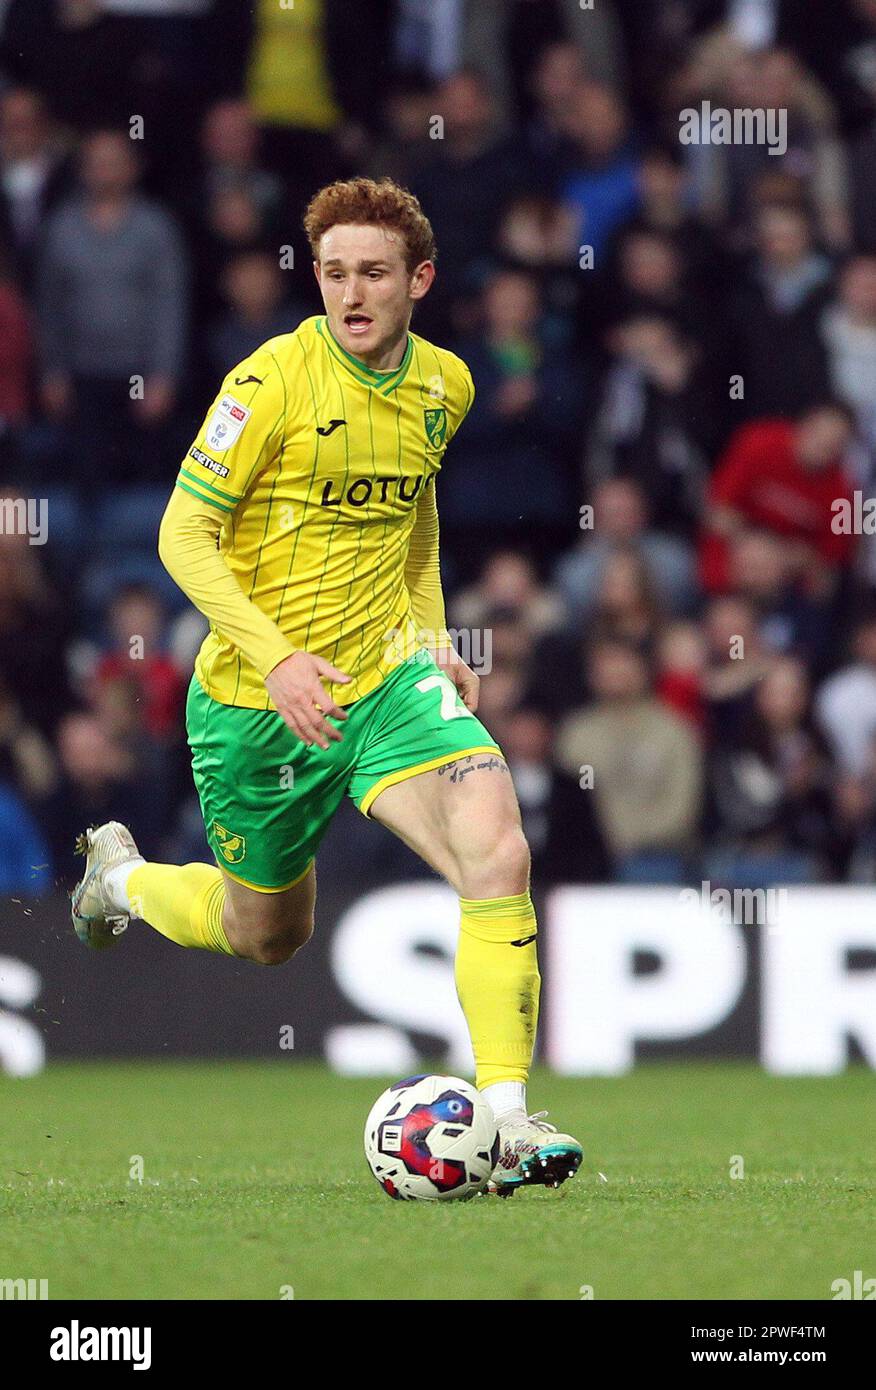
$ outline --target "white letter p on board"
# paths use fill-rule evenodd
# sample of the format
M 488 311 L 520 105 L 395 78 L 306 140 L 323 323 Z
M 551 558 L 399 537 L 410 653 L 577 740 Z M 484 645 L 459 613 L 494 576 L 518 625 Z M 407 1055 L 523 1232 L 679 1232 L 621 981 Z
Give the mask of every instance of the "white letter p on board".
M 548 901 L 546 938 L 549 993 L 548 998 L 547 1063 L 564 1074 L 618 1074 L 633 1066 L 636 1041 L 682 1039 L 705 1032 L 722 1022 L 737 1004 L 745 979 L 746 955 L 743 930 L 682 899 L 680 888 L 569 887 L 555 889 Z M 635 974 L 636 952 L 654 953 L 660 964 L 654 972 Z

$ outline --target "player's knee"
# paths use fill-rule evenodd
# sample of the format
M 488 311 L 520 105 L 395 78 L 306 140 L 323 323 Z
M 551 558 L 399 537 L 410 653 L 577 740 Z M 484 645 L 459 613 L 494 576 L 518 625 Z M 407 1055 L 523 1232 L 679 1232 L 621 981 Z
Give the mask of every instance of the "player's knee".
M 266 920 L 251 927 L 240 949 L 235 950 L 237 954 L 262 965 L 279 965 L 287 962 L 304 946 L 313 934 L 313 914 L 279 924 L 274 921 Z
M 461 895 L 468 898 L 481 898 L 509 896 L 525 892 L 529 884 L 531 861 L 529 848 L 522 829 L 518 824 L 504 828 L 481 844 L 471 846 L 474 852 L 466 855 L 465 861 L 460 865 Z

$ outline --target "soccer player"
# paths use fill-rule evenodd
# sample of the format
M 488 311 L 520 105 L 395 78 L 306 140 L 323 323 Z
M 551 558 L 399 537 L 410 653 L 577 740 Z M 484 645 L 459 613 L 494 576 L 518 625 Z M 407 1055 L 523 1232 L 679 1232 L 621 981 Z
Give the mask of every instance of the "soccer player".
M 528 851 L 509 770 L 497 745 L 476 716 L 479 678 L 457 655 L 447 632 L 439 571 L 435 481 L 446 447 L 465 418 L 475 392 L 463 361 L 408 331 L 413 310 L 435 277 L 433 232 L 415 197 L 388 180 L 355 179 L 326 186 L 312 200 L 304 220 L 326 313 L 266 343 L 228 374 L 182 466 L 160 527 L 159 554 L 172 577 L 210 622 L 187 697 L 187 730 L 207 837 L 217 863 L 175 866 L 143 861 L 127 828 L 113 821 L 79 837 L 86 873 L 71 895 L 74 926 L 81 939 L 96 948 L 111 944 L 138 917 L 174 942 L 268 964 L 285 962 L 310 938 L 314 921 L 316 849 L 342 797 L 390 829 L 450 883 L 460 896 L 461 918 L 454 978 L 473 1042 L 477 1083 L 495 1112 L 502 1146 L 492 1185 L 505 1196 L 526 1182 L 556 1186 L 577 1170 L 583 1154 L 579 1143 L 526 1111 L 526 1085 L 536 1032 L 540 981 Z

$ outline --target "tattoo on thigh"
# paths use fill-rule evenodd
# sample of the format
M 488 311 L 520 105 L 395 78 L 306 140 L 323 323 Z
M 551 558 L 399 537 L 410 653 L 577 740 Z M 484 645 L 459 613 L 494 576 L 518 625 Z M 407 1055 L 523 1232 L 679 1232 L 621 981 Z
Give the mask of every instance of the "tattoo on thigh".
M 502 759 L 492 755 L 466 755 L 465 757 L 446 764 L 437 770 L 439 776 L 447 775 L 450 782 L 456 784 L 461 784 L 467 775 L 475 770 L 500 771 L 510 775 L 507 765 Z

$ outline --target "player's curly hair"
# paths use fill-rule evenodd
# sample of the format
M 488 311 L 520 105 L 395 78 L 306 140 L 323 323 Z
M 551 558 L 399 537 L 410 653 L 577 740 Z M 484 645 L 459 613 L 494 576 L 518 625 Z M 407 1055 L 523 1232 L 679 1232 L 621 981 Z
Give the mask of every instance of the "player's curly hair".
M 337 181 L 322 188 L 311 200 L 304 217 L 304 227 L 314 258 L 318 261 L 320 240 L 331 226 L 339 224 L 357 224 L 380 225 L 400 234 L 404 238 L 406 267 L 410 272 L 424 260 L 435 260 L 436 250 L 433 230 L 416 197 L 387 177 L 377 181 L 362 176 L 344 181 Z

